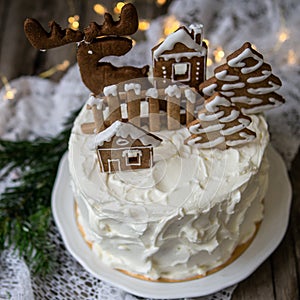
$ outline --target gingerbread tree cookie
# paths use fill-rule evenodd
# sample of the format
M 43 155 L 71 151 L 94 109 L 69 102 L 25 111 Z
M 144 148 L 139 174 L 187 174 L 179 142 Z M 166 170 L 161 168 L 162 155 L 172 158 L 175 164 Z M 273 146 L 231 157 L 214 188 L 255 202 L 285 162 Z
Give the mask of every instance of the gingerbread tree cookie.
M 251 131 L 247 127 L 251 122 L 251 118 L 243 114 L 237 106 L 233 106 L 229 99 L 219 93 L 214 93 L 211 97 L 205 100 L 204 107 L 198 113 L 198 118 L 188 125 L 188 129 L 191 134 L 192 135 L 185 140 L 185 144 L 199 148 L 203 148 L 205 149 L 210 148 L 227 149 L 225 148 L 236 146 L 252 141 L 256 136 L 255 132 Z
M 214 76 L 200 84 L 199 88 L 206 97 L 212 96 L 214 92 L 218 92 L 227 97 L 246 114 L 259 113 L 282 104 L 284 101 L 283 97 L 275 92 L 281 87 L 281 82 L 279 78 L 272 74 L 271 66 L 264 62 L 263 56 L 258 52 L 252 48 L 250 43 L 246 42 L 242 47 L 231 54 L 227 58 L 227 63 L 218 67 L 214 71 Z

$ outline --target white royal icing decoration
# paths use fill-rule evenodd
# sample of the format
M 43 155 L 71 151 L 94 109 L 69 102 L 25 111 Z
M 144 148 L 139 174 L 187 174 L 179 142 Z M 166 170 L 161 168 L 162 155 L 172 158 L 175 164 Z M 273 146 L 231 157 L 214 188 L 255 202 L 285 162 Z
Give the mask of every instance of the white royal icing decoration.
M 179 98 L 181 97 L 181 93 L 180 88 L 176 85 L 170 85 L 165 89 L 165 93 L 169 96 L 171 97 L 176 96 L 174 97 Z
M 204 121 L 208 122 L 217 120 L 224 115 L 224 111 L 219 111 L 219 112 L 212 114 L 208 115 L 204 113 L 202 113 L 198 114 L 198 118 L 200 121 Z
M 94 150 L 95 148 L 96 150 L 97 146 L 102 146 L 104 142 L 109 142 L 113 136 L 116 136 L 120 137 L 124 139 L 128 137 L 129 136 L 134 140 L 139 139 L 145 146 L 147 145 L 151 145 L 155 147 L 159 145 L 162 142 L 158 139 L 157 139 L 150 135 L 147 135 L 144 131 L 130 123 L 124 123 L 120 121 L 115 121 L 112 125 L 96 135 L 94 141 Z
M 117 86 L 115 85 L 112 85 L 104 87 L 103 92 L 105 96 L 111 96 L 109 95 L 116 96 L 117 96 Z
M 204 88 L 203 88 L 202 92 L 206 95 L 207 95 L 211 96 L 214 92 L 216 87 L 217 87 L 217 84 L 215 83 L 213 84 L 212 84 Z
M 200 128 L 201 124 L 198 123 L 198 124 L 193 125 L 189 127 L 189 131 L 193 134 L 199 134 L 212 132 L 220 130 L 226 125 L 222 124 L 217 124 L 208 126 L 204 128 Z
M 95 97 L 94 95 L 91 95 L 88 100 L 87 103 L 87 105 L 92 106 L 90 107 L 95 106 L 96 106 L 98 110 L 102 110 L 103 108 L 103 99 Z
M 184 28 L 181 28 L 169 35 L 167 37 L 158 47 L 158 48 L 154 50 L 153 55 L 153 57 L 156 61 L 165 51 L 169 51 L 174 49 L 175 44 L 180 43 L 184 44 L 187 47 L 196 51 L 201 52 L 202 47 L 194 41 L 190 35 Z
M 265 70 L 263 71 L 262 72 L 263 75 L 261 76 L 253 77 L 249 77 L 247 80 L 248 83 L 257 83 L 263 81 L 268 78 L 271 74 L 271 71 Z
M 223 70 L 223 71 L 215 73 L 215 77 L 219 80 L 224 81 L 235 81 L 239 79 L 239 77 L 234 75 L 227 75 L 227 70 Z
M 124 85 L 124 90 L 127 92 L 131 90 L 135 90 L 134 91 L 136 95 L 140 95 L 141 93 L 141 84 L 133 83 L 129 83 Z
M 231 100 L 233 103 L 243 103 L 251 105 L 258 104 L 259 104 L 263 102 L 262 99 L 256 98 L 250 98 L 246 96 L 235 96 L 237 97 L 232 97 Z
M 216 97 L 207 103 L 205 105 L 206 110 L 210 112 L 215 112 L 219 110 L 218 106 L 222 106 L 221 105 L 228 107 L 231 106 L 231 102 L 229 101 L 225 98 L 220 96 L 216 96 Z
M 232 121 L 238 118 L 238 117 L 240 113 L 238 110 L 233 110 L 229 113 L 231 114 L 227 116 L 219 119 L 219 121 L 223 123 L 227 123 Z
M 202 139 L 201 137 L 198 137 L 194 139 L 192 139 L 187 142 L 188 144 L 189 145 L 194 146 L 198 148 L 204 148 L 202 149 L 212 148 L 224 142 L 225 142 L 225 137 L 221 136 L 214 140 L 202 143 L 196 143 Z
M 146 92 L 146 97 L 157 98 L 158 98 L 158 90 L 155 88 L 149 88 Z
M 245 87 L 245 83 L 241 82 L 237 82 L 239 83 L 229 84 L 223 84 L 221 90 L 224 91 L 230 90 L 233 89 L 237 89 Z
M 270 81 L 267 83 L 270 84 L 270 87 L 266 87 L 252 88 L 247 89 L 248 92 L 252 94 L 257 94 L 257 95 L 261 94 L 265 94 L 273 92 L 280 88 L 280 86 Z

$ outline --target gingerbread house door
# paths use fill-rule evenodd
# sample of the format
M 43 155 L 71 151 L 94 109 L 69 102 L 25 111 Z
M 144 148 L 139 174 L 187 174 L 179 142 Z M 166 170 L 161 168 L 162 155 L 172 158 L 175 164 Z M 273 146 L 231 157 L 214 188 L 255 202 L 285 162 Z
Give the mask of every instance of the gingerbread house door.
M 121 171 L 121 167 L 120 160 L 118 159 L 108 159 L 108 172 L 110 172 Z

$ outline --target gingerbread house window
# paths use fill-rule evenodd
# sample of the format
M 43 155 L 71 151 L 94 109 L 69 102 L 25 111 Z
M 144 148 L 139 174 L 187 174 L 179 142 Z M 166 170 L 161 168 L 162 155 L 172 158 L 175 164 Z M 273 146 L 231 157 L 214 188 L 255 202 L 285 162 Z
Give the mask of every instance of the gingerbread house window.
M 172 68 L 172 77 L 174 81 L 189 81 L 190 79 L 191 68 L 191 64 L 188 62 L 183 62 L 179 63 L 173 63 Z
M 134 165 L 136 166 L 140 166 L 141 164 L 142 151 L 141 150 L 133 149 L 129 149 L 124 151 L 123 152 L 122 156 L 125 157 L 126 161 L 126 166 L 130 166 Z

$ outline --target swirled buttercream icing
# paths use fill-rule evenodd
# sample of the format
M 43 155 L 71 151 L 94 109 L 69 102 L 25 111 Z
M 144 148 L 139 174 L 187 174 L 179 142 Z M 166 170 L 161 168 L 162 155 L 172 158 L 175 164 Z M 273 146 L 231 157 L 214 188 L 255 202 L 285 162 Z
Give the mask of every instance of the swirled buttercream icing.
M 250 129 L 256 132 L 257 137 L 254 141 L 239 147 L 224 150 L 212 149 L 198 149 L 184 144 L 184 140 L 190 135 L 186 127 L 175 131 L 167 131 L 154 132 L 164 141 L 154 150 L 154 164 L 152 168 L 112 173 L 101 173 L 95 152 L 92 148 L 94 136 L 81 133 L 80 124 L 93 121 L 90 113 L 84 107 L 74 123 L 69 143 L 69 164 L 72 188 L 78 207 L 78 220 L 86 235 L 86 239 L 92 242 L 92 248 L 102 261 L 114 268 L 120 269 L 152 279 L 166 278 L 173 280 L 179 280 L 205 274 L 210 270 L 222 265 L 230 258 L 236 247 L 248 241 L 254 234 L 257 223 L 263 219 L 263 201 L 268 185 L 268 162 L 265 152 L 269 139 L 267 124 L 262 115 L 252 115 Z

